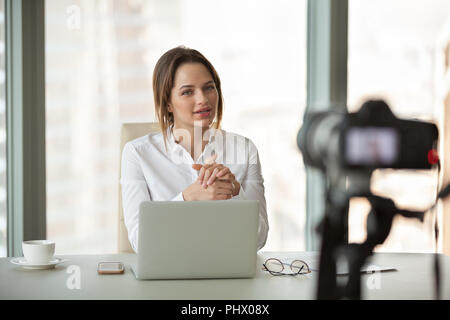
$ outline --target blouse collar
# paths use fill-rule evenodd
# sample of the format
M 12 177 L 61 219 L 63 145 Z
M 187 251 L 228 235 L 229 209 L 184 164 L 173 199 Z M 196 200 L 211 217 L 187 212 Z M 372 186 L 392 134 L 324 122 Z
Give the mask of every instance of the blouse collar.
M 172 123 L 167 129 L 166 133 L 168 141 L 168 149 L 170 153 L 172 153 L 176 151 L 181 146 L 176 142 L 175 137 L 172 130 L 173 129 L 173 125 Z M 208 142 L 205 148 L 205 150 L 207 146 L 215 141 L 215 137 L 218 133 L 222 131 L 223 130 L 213 128 L 209 128 L 204 134 L 203 138 L 208 140 Z

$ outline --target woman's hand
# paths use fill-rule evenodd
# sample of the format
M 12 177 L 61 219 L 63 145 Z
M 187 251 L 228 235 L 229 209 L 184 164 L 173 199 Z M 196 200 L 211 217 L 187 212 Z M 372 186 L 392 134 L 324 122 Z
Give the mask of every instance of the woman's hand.
M 216 164 L 215 162 L 213 163 L 203 165 L 197 164 L 192 165 L 193 169 L 201 171 L 199 173 L 198 180 L 206 189 L 216 181 L 227 181 L 231 183 L 232 187 L 232 196 L 238 195 L 240 190 L 240 183 L 236 180 L 234 175 L 230 170 L 230 169 L 221 164 Z
M 183 197 L 185 201 L 206 200 L 224 200 L 231 199 L 232 195 L 232 190 L 233 188 L 231 183 L 227 181 L 222 181 L 218 180 L 211 184 L 208 188 L 204 188 L 198 179 L 194 183 L 190 185 L 187 189 L 183 191 Z

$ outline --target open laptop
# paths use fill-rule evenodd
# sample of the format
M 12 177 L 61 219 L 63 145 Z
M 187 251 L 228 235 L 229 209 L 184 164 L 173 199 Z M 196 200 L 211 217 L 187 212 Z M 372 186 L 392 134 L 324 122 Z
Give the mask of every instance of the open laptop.
M 212 200 L 210 201 L 145 201 L 140 204 L 139 211 L 139 226 L 137 264 L 131 267 L 137 279 L 188 279 L 211 278 L 250 278 L 256 274 L 257 236 L 259 218 L 258 209 L 258 202 L 254 200 Z

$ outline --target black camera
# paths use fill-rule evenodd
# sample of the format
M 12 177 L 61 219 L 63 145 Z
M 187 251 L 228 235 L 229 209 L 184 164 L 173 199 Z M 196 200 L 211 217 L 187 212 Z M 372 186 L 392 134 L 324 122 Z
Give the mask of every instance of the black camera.
M 358 112 L 354 113 L 322 112 L 313 113 L 307 116 L 297 138 L 298 145 L 303 155 L 305 164 L 324 170 L 331 167 L 360 170 L 371 170 L 379 168 L 408 169 L 430 169 L 438 162 L 437 149 L 438 130 L 435 124 L 416 120 L 405 120 L 397 118 L 391 111 L 388 105 L 383 100 L 371 100 L 364 103 Z
M 389 234 L 394 216 L 398 214 L 408 218 L 416 218 L 422 221 L 425 212 L 405 210 L 397 208 L 393 200 L 372 194 L 370 190 L 370 181 L 373 170 L 380 168 L 405 169 L 431 169 L 440 163 L 437 153 L 438 131 L 436 125 L 423 121 L 397 119 L 383 100 L 371 100 L 364 103 L 357 113 L 319 112 L 305 115 L 304 123 L 297 137 L 297 143 L 302 153 L 305 165 L 320 169 L 326 178 L 324 197 L 325 205 L 324 217 L 318 229 L 322 236 L 317 298 L 322 299 L 333 299 L 342 298 L 359 299 L 361 295 L 361 286 L 360 271 L 367 258 L 371 255 L 375 246 L 383 243 Z M 367 221 L 367 238 L 362 244 L 348 244 L 346 240 L 349 202 L 351 197 L 366 197 L 371 206 Z M 336 279 L 337 259 L 346 259 L 350 269 L 348 281 L 344 286 L 338 283 Z M 436 297 L 439 298 L 439 262 L 435 258 L 435 269 Z M 450 187 L 446 186 L 438 195 L 437 199 L 445 197 L 450 193 Z M 439 230 L 435 219 L 435 230 Z M 438 232 L 435 231 L 436 242 Z

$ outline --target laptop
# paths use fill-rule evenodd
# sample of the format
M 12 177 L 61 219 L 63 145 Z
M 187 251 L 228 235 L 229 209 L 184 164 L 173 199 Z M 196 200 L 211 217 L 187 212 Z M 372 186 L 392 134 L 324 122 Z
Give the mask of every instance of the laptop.
M 219 278 L 250 278 L 255 276 L 256 270 L 257 246 L 257 234 L 259 222 L 258 201 L 252 200 L 214 200 L 209 201 L 145 201 L 140 204 L 139 211 L 139 223 L 137 265 L 132 266 L 132 270 L 138 280 L 153 279 L 196 279 Z

